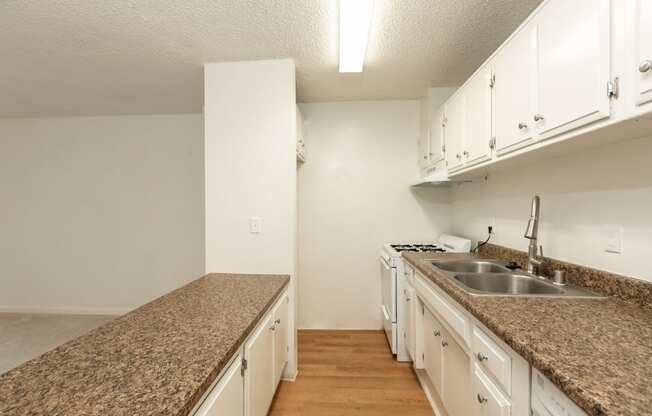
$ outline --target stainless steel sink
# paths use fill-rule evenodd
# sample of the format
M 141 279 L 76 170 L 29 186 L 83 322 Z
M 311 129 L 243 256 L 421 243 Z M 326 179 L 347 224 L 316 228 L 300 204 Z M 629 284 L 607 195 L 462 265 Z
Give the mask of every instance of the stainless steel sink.
M 515 295 L 531 294 L 532 295 L 546 295 L 563 294 L 564 290 L 539 278 L 522 274 L 513 274 L 501 273 L 485 274 L 476 273 L 472 274 L 458 274 L 453 278 L 471 291 L 494 294 Z
M 510 273 L 509 269 L 496 263 L 498 262 L 483 260 L 451 260 L 447 261 L 432 261 L 433 266 L 446 271 L 462 273 Z
M 514 272 L 505 267 L 503 262 L 488 260 L 479 260 L 469 259 L 465 260 L 431 261 L 432 266 L 463 290 L 472 295 L 479 296 L 530 296 L 553 297 L 592 298 L 602 298 L 604 297 L 585 289 L 571 285 L 556 285 L 545 278 L 521 271 Z

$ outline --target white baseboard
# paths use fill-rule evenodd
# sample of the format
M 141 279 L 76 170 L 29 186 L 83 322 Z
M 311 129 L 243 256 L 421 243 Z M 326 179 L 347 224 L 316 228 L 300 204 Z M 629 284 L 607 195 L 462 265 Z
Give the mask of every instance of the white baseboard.
M 291 382 L 295 382 L 298 375 L 298 371 L 296 371 L 293 375 L 289 377 L 284 375 L 281 379 L 281 380 Z
M 130 311 L 132 309 L 122 308 L 89 308 L 67 307 L 44 307 L 22 306 L 12 306 L 0 305 L 0 313 L 10 313 L 33 314 L 52 314 L 97 315 L 122 315 Z

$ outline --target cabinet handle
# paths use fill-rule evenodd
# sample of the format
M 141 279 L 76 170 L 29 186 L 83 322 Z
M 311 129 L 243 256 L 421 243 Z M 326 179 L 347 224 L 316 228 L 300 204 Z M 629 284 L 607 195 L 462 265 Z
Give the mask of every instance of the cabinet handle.
M 544 117 L 543 116 L 539 114 L 535 114 L 533 118 L 535 122 L 538 122 L 544 120 Z
M 468 157 L 469 156 L 469 152 L 467 151 L 465 151 L 464 150 L 463 155 Z
M 410 302 L 411 300 L 412 299 L 408 297 L 407 299 L 406 297 L 406 302 Z
M 274 331 L 275 331 L 276 327 L 276 325 L 271 325 L 273 326 L 269 327 L 269 330 Z
M 478 361 L 481 362 L 488 360 L 488 357 L 482 353 L 478 352 L 476 355 Z
M 428 156 L 426 155 L 424 155 L 423 158 L 425 160 L 427 160 Z
M 527 129 L 527 127 L 528 127 L 526 123 L 520 122 L 518 125 L 518 129 L 521 130 Z
M 440 335 L 440 331 L 436 330 L 433 330 L 433 334 L 435 337 L 439 337 L 441 334 Z
M 442 346 L 443 347 L 447 347 L 449 345 L 448 342 L 444 341 L 443 340 L 441 344 Z
M 640 63 L 639 68 L 638 68 L 640 73 L 646 73 L 652 70 L 652 60 L 646 60 Z
M 280 324 L 281 322 L 281 320 L 280 319 L 276 319 L 274 323 L 276 324 Z
M 458 160 L 461 159 L 462 156 L 460 154 L 456 154 L 456 157 Z
M 477 395 L 477 399 L 480 404 L 483 404 L 487 402 L 488 400 L 487 398 L 483 396 L 479 393 Z

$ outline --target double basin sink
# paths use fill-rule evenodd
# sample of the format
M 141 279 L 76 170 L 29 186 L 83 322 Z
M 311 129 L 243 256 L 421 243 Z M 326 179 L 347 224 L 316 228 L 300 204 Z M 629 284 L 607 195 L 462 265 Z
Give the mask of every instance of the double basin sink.
M 601 296 L 587 290 L 571 285 L 557 285 L 544 278 L 536 276 L 520 271 L 513 271 L 505 266 L 504 262 L 488 260 L 447 260 L 445 261 L 431 261 L 431 264 L 454 283 L 467 292 L 473 295 L 502 296 L 533 296 L 591 298 L 601 298 Z

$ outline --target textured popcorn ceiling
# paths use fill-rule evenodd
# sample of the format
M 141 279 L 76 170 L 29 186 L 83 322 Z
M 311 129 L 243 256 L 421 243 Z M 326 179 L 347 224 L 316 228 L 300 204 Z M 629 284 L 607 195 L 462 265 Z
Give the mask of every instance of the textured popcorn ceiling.
M 298 100 L 306 102 L 315 101 L 393 99 L 420 97 L 425 87 L 461 84 L 542 0 L 377 0 L 364 73 L 360 74 L 338 74 L 337 0 L 0 0 L 0 117 L 25 116 L 170 113 L 202 112 L 202 64 L 208 62 L 294 57 L 297 65 Z

